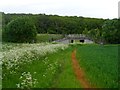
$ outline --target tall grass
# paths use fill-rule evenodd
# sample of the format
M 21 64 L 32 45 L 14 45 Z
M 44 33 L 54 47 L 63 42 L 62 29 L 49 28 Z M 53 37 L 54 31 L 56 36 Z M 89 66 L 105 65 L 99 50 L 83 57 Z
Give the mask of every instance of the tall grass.
M 74 47 L 75 46 L 70 46 L 67 49 L 68 45 L 58 44 L 36 44 L 13 44 L 14 48 L 12 46 L 9 42 L 8 47 L 7 44 L 5 44 L 3 45 L 4 49 L 3 52 L 6 53 L 3 58 L 3 82 L 2 84 L 3 88 L 42 88 L 79 88 L 81 87 L 79 82 L 76 78 L 72 68 L 71 59 L 71 53 Z M 13 67 L 9 67 L 9 65 L 7 65 L 11 59 L 15 59 L 16 60 L 12 55 L 13 54 L 21 52 L 21 53 L 25 54 L 24 50 L 25 51 L 29 53 L 26 55 L 20 55 L 19 54 L 15 57 L 20 57 L 22 58 L 17 58 L 18 60 L 18 62 L 21 61 L 29 61 L 29 62 L 15 63 L 17 62 L 10 62 L 11 63 L 16 64 L 11 66 Z M 41 55 L 41 53 L 37 54 L 37 52 L 46 52 L 47 47 L 45 46 L 49 46 L 50 47 L 45 55 Z M 7 56 L 9 56 L 9 55 L 13 57 L 7 59 L 8 63 L 6 62 L 5 64 L 4 60 L 6 61 Z M 7 53 L 12 51 L 17 51 L 13 53 Z M 39 47 L 43 47 L 45 49 L 39 49 Z M 35 51 L 34 52 L 35 46 L 37 51 Z M 50 52 L 54 51 L 55 50 L 54 54 Z M 30 55 L 28 54 L 31 52 L 32 52 Z M 52 45 L 53 47 L 50 46 Z M 56 46 L 56 51 L 55 49 Z M 35 54 L 36 56 L 33 55 Z M 53 51 L 50 51 L 51 50 Z M 8 67 L 10 68 L 7 68 Z
M 62 51 L 69 46 L 62 44 L 51 44 L 47 43 L 49 44 L 19 44 L 15 46 L 17 47 L 11 48 L 12 44 L 9 48 L 6 46 L 2 52 L 3 53 L 2 60 L 2 64 L 3 72 L 2 76 L 3 80 L 2 84 L 3 88 L 26 88 L 43 87 L 50 87 L 50 85 L 59 65 L 58 61 L 55 59 L 48 59 L 49 54 L 57 53 L 57 51 L 62 50 Z M 6 49 L 7 47 L 9 50 Z

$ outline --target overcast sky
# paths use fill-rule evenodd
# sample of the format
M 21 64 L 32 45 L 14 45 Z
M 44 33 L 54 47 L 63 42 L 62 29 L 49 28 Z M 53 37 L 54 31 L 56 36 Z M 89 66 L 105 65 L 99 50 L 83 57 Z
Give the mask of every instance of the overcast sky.
M 38 14 L 42 13 L 49 14 L 55 15 L 53 14 L 64 16 L 82 16 L 87 17 L 104 18 L 108 18 L 112 19 L 114 18 L 118 18 L 118 1 L 120 0 L 1 0 L 0 3 L 0 10 L 1 12 L 10 13 L 29 13 Z

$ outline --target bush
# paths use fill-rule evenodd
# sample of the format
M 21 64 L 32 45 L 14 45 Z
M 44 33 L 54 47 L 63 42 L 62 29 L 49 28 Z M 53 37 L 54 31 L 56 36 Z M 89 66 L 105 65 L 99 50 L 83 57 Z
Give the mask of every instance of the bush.
M 37 33 L 36 28 L 34 24 L 30 18 L 26 17 L 22 17 L 18 18 L 14 20 L 13 20 L 9 23 L 8 23 L 3 31 L 3 41 L 14 42 L 21 42 L 19 43 L 26 42 L 32 42 L 36 40 L 36 37 Z

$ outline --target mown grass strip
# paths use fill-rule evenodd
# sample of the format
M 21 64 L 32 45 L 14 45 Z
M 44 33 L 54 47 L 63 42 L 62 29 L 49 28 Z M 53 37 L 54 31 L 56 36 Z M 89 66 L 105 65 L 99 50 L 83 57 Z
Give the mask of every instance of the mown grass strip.
M 67 50 L 66 50 L 60 54 L 57 55 L 57 57 L 61 62 L 62 68 L 61 66 L 59 74 L 54 81 L 54 86 L 52 87 L 63 88 L 81 88 L 81 86 L 79 82 L 80 81 L 76 79 L 72 66 L 71 58 L 71 54 L 74 48 L 74 46 L 69 47 Z

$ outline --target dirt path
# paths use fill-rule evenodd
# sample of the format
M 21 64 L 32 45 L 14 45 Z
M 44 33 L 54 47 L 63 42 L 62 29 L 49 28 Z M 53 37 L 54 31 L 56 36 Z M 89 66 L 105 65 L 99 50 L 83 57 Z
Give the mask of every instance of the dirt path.
M 79 80 L 81 85 L 82 85 L 83 88 L 92 88 L 90 84 L 87 80 L 84 75 L 84 72 L 79 65 L 79 64 L 76 58 L 76 51 L 75 49 L 72 53 L 71 57 L 72 59 L 72 63 L 73 69 L 77 79 Z

